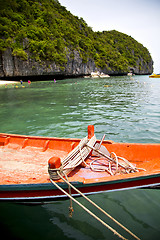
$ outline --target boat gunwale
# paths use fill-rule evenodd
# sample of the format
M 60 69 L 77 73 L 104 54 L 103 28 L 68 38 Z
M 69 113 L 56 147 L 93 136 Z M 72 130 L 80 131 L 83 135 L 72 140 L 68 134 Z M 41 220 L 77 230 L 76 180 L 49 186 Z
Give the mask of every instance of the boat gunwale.
M 68 198 L 67 196 L 62 193 L 62 192 L 52 188 L 52 189 L 41 190 L 37 191 L 41 195 L 34 195 L 36 191 L 37 190 L 28 191 L 28 193 L 33 194 L 33 196 L 27 195 L 29 196 L 25 196 L 25 190 L 19 191 L 20 193 L 24 193 L 24 196 L 16 196 L 4 197 L 0 197 L 0 202 L 14 202 L 27 203 L 34 204 L 35 202 L 38 204 L 46 203 L 54 201 L 62 200 L 67 200 Z M 117 183 L 113 183 L 113 187 L 109 189 L 104 189 L 104 186 L 107 184 L 100 185 L 102 184 L 98 184 L 102 187 L 99 189 L 93 189 L 93 187 L 98 187 L 93 184 L 86 184 L 89 185 L 93 185 L 84 187 L 82 184 L 82 187 L 79 187 L 79 190 L 83 189 L 91 188 L 90 191 L 83 191 L 85 195 L 99 194 L 100 193 L 117 191 L 121 191 L 133 189 L 150 188 L 156 189 L 156 186 L 159 186 L 159 181 L 157 182 L 147 183 L 143 185 L 140 184 L 139 181 L 143 181 L 145 179 L 137 179 L 136 177 L 135 181 L 138 181 L 136 185 L 130 186 L 132 185 L 125 185 L 127 186 L 122 185 L 121 188 L 119 185 L 116 189 L 115 184 Z M 79 197 L 80 195 L 76 193 L 72 193 L 72 196 L 75 197 Z M 123 181 L 123 178 L 119 184 L 120 184 L 124 182 L 134 182 L 132 181 Z M 154 176 L 154 178 L 158 177 L 160 180 L 160 174 L 156 174 L 156 176 Z M 58 192 L 58 194 L 54 194 L 54 191 Z M 15 195 L 17 191 L 14 191 L 14 193 Z M 153 177 L 149 179 L 153 180 Z M 50 194 L 45 194 L 46 192 Z
M 147 179 L 150 179 L 160 177 L 160 173 L 156 173 L 154 174 L 150 174 L 141 176 L 137 176 L 118 179 L 107 181 L 92 182 L 86 183 L 77 181 L 73 182 L 71 181 L 72 184 L 76 187 L 91 187 L 95 186 L 96 187 L 100 185 L 108 185 L 120 183 L 131 182 Z M 40 190 L 52 190 L 57 189 L 51 182 L 50 183 L 46 183 L 24 184 L 6 184 L 0 185 L 0 191 L 4 192 L 9 191 L 26 191 L 31 190 L 31 191 Z M 66 183 L 62 182 L 58 182 L 59 185 L 64 188 L 68 188 L 68 186 Z M 24 189 L 25 187 L 25 190 Z
M 4 133 L 0 133 L 0 137 L 5 138 L 9 137 L 22 138 L 34 139 L 39 140 L 55 140 L 70 141 L 78 141 L 82 140 L 78 138 L 70 138 L 56 137 L 52 137 L 40 136 L 24 135 L 16 134 L 12 134 L 6 133 L 8 134 Z
M 53 140 L 57 141 L 55 140 L 62 141 L 70 141 L 68 142 L 73 141 L 74 143 L 74 141 L 78 142 L 82 140 L 79 138 L 75 138 L 55 137 L 39 136 L 26 135 L 16 134 L 4 133 L 0 133 L 0 137 L 4 138 L 11 137 L 20 138 L 24 138 L 40 140 Z M 152 146 L 150 145 L 156 146 L 156 145 L 160 147 L 160 143 L 139 143 L 121 142 L 117 142 L 110 140 L 106 139 L 108 140 L 103 140 L 103 144 L 111 144 L 128 145 L 132 145 L 130 146 L 137 145 L 141 145 L 145 146 L 149 145 Z M 97 139 L 98 144 L 101 140 Z

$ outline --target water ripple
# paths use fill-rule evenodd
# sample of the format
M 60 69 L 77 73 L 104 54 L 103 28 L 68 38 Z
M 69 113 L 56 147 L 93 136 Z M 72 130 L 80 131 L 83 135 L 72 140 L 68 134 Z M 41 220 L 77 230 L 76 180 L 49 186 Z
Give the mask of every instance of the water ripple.
M 160 137 L 158 132 L 160 119 L 160 107 L 159 82 L 146 76 L 136 76 L 132 79 L 126 76 L 122 77 L 111 77 L 108 79 L 70 79 L 58 82 L 54 85 L 49 82 L 33 82 L 30 87 L 22 88 L 1 88 L 0 93 L 1 113 L 0 111 L 1 127 L 1 132 L 8 132 L 12 133 L 41 135 L 69 137 L 82 137 L 86 136 L 87 124 L 95 124 L 96 137 L 100 138 L 106 132 L 107 137 L 114 141 L 129 142 L 160 142 Z M 103 87 L 107 85 L 111 87 Z

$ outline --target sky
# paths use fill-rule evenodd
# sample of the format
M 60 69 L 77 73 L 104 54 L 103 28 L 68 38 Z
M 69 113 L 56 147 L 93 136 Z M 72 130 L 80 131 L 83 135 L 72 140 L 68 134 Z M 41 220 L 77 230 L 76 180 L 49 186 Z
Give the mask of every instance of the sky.
M 72 14 L 83 18 L 86 22 L 94 31 L 99 31 L 116 30 L 131 36 L 136 40 L 145 46 L 149 51 L 151 55 L 154 62 L 154 73 L 160 73 L 160 0 L 59 0 L 60 4 L 66 7 Z

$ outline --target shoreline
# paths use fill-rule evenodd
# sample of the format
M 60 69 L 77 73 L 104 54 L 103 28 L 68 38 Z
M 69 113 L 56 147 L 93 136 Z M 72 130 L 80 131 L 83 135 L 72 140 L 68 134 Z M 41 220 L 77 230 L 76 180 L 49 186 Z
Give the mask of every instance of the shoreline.
M 19 83 L 18 81 L 12 81 L 4 80 L 0 80 L 0 85 L 12 84 Z

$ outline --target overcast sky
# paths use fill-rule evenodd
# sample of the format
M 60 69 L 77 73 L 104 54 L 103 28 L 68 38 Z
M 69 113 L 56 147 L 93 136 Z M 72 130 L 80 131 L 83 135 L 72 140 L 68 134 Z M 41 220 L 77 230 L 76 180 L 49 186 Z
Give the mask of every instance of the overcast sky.
M 116 30 L 127 34 L 131 36 L 146 47 L 147 47 L 151 55 L 154 62 L 154 73 L 160 73 L 160 0 L 59 0 L 59 2 L 69 10 L 73 14 L 84 19 L 91 28 L 95 31 L 112 30 Z

